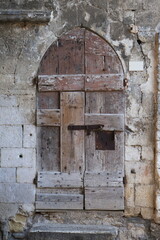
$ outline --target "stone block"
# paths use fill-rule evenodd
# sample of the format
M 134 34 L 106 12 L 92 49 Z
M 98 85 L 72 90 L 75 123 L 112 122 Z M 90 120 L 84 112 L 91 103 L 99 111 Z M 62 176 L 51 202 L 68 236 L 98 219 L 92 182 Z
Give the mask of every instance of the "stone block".
M 141 158 L 141 146 L 126 146 L 125 149 L 125 160 L 130 161 L 139 161 Z
M 122 7 L 126 10 L 133 10 L 142 9 L 142 4 L 143 0 L 124 0 L 122 4 Z
M 154 148 L 150 146 L 142 146 L 142 160 L 153 161 L 154 159 Z
M 0 97 L 0 107 L 14 107 L 23 108 L 24 110 L 28 108 L 29 109 L 35 109 L 35 101 L 36 103 L 35 96 L 33 95 L 24 94 L 26 95 L 17 94 L 13 95 L 1 94 Z
M 29 235 L 29 239 L 36 240 L 41 240 L 45 239 L 50 240 L 69 240 L 73 239 L 94 240 L 114 240 L 117 238 L 118 232 L 118 228 L 108 225 L 93 225 L 63 224 L 49 224 L 45 223 L 47 224 L 38 224 L 34 226 L 30 229 Z
M 125 170 L 127 181 L 127 183 L 132 184 L 153 184 L 154 182 L 154 166 L 152 162 L 151 161 L 139 162 L 135 162 L 134 164 L 131 162 L 127 162 L 126 160 L 125 166 Z
M 129 71 L 143 71 L 144 69 L 144 65 L 143 61 L 130 61 L 129 64 Z
M 146 82 L 148 77 L 146 72 L 145 71 L 143 72 L 130 72 L 130 79 L 129 80 L 130 84 L 142 84 Z
M 147 90 L 145 89 L 142 91 L 139 87 L 131 85 L 131 91 L 128 91 L 126 102 L 126 112 L 128 117 L 131 117 L 136 118 L 134 117 L 142 118 L 146 117 L 144 118 L 150 117 L 150 118 L 154 116 L 154 97 L 153 93 L 147 93 Z
M 153 1 L 147 0 L 143 0 L 143 9 L 148 10 L 156 10 L 157 12 L 159 4 L 159 0 L 151 0 Z
M 0 203 L 0 218 L 3 219 L 7 219 L 15 215 L 18 210 L 18 204 L 14 203 Z
M 151 147 L 154 141 L 154 133 L 153 128 L 154 130 L 154 124 L 153 119 L 145 118 L 127 118 L 126 121 L 126 145 L 137 145 L 148 146 L 149 144 Z
M 146 232 L 145 225 L 142 223 L 128 223 L 128 229 L 131 235 L 131 239 L 148 239 Z
M 33 183 L 36 173 L 36 170 L 33 168 L 17 168 L 17 182 L 20 183 Z
M 129 184 L 127 183 L 125 187 L 125 203 L 127 207 L 135 207 L 135 202 L 134 201 L 135 195 L 134 191 L 135 193 L 134 187 L 135 189 L 134 184 Z
M 141 27 L 142 25 L 145 29 L 146 27 L 148 31 L 144 31 L 146 32 L 146 39 L 149 32 L 148 26 L 149 28 L 150 26 L 150 31 L 154 31 L 152 30 L 155 29 L 159 21 L 159 16 L 154 10 L 153 12 L 151 8 L 150 10 L 146 11 L 139 11 L 138 14 L 135 15 L 135 24 Z M 157 9 L 158 11 L 158 8 Z
M 30 184 L 8 183 L 0 183 L 0 203 L 31 203 L 35 201 L 35 189 L 34 185 Z
M 82 25 L 87 27 L 98 33 L 103 36 L 106 32 L 106 30 L 108 27 L 108 21 L 106 21 L 106 16 L 108 13 L 103 10 L 105 9 L 97 8 L 93 5 L 85 4 L 86 3 L 79 5 L 75 10 L 73 6 L 71 10 L 70 8 L 71 15 L 69 14 L 68 16 L 68 8 L 65 12 L 64 20 L 70 20 L 70 24 L 75 24 L 73 21 L 76 21 L 76 25 L 78 24 L 79 26 Z M 77 17 L 76 14 L 76 10 L 77 12 Z M 77 21 L 78 19 L 78 22 Z
M 140 213 L 140 207 L 126 207 L 124 213 L 126 217 L 134 216 L 138 216 Z
M 0 126 L 0 147 L 6 147 L 4 148 L 11 147 L 22 147 L 22 127 L 20 126 Z
M 1 167 L 34 167 L 35 165 L 35 160 L 36 156 L 35 149 L 31 149 L 17 148 L 6 148 L 1 150 Z
M 154 185 L 146 185 L 142 184 L 144 185 L 137 185 L 135 189 L 136 189 L 135 201 L 135 205 L 139 207 L 155 208 L 154 207 Z
M 129 39 L 131 38 L 131 34 L 130 33 L 126 27 L 122 22 L 117 21 L 117 22 L 110 23 L 112 24 L 110 25 L 111 27 L 110 33 L 111 37 L 112 40 L 115 41 L 119 40 L 119 41 L 124 39 L 125 38 Z M 122 49 L 122 44 L 121 47 Z M 127 56 L 122 56 L 125 57 Z M 116 32 L 115 30 L 116 28 Z
M 154 209 L 152 208 L 141 208 L 141 214 L 144 219 L 153 219 L 154 215 Z
M 24 130 L 23 135 L 23 147 L 30 148 L 35 148 L 36 146 L 36 127 L 33 125 L 24 125 L 24 129 L 22 130 Z
M 14 124 L 34 124 L 35 122 L 35 111 L 31 109 L 27 108 L 28 109 L 22 109 L 14 107 L 1 107 L 0 110 L 0 124 L 8 124 L 6 125 Z
M 18 233 L 23 232 L 26 224 L 27 216 L 19 214 L 18 213 L 15 217 L 10 219 L 9 222 L 9 227 L 11 232 L 15 232 Z M 18 236 L 17 237 L 18 239 Z
M 0 168 L 0 183 L 9 183 L 13 182 L 12 183 L 16 182 L 16 169 L 14 168 Z
M 0 97 L 0 107 L 18 107 L 18 105 L 17 100 L 15 96 L 10 96 L 1 94 Z
M 156 202 L 155 200 L 156 205 L 156 209 L 159 210 L 160 210 L 160 194 L 158 193 L 156 193 L 156 200 L 155 198 Z

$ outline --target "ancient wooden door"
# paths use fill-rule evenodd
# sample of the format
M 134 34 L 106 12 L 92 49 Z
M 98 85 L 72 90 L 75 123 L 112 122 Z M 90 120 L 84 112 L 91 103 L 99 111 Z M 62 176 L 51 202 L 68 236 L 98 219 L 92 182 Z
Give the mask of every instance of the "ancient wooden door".
M 51 45 L 42 59 L 38 74 L 37 113 L 38 139 L 38 178 L 37 183 L 36 206 L 37 211 L 58 209 L 121 210 L 124 208 L 123 190 L 123 181 L 124 169 L 123 165 L 124 151 L 124 99 L 123 72 L 120 60 L 110 45 L 96 34 L 82 28 L 78 28 L 64 35 L 55 43 Z

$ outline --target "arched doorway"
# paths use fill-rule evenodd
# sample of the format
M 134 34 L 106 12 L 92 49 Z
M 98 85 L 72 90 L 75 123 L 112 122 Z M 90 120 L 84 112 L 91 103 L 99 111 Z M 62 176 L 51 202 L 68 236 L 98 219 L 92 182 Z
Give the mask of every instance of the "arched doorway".
M 76 28 L 63 36 L 50 46 L 43 58 L 41 62 L 38 74 L 38 88 L 37 99 L 38 105 L 37 114 L 38 136 L 38 157 L 37 155 L 38 176 L 36 202 L 36 207 L 37 211 L 59 209 L 116 210 L 122 210 L 124 206 L 123 186 L 124 166 L 124 100 L 123 71 L 121 63 L 117 55 L 111 46 L 104 40 L 94 33 L 83 28 Z

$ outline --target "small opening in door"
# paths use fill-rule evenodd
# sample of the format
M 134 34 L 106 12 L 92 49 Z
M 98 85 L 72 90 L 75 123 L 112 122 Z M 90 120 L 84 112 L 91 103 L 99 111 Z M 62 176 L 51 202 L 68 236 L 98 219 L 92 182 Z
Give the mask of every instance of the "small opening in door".
M 96 146 L 96 150 L 115 150 L 115 135 L 114 131 L 97 131 L 95 134 L 95 140 Z

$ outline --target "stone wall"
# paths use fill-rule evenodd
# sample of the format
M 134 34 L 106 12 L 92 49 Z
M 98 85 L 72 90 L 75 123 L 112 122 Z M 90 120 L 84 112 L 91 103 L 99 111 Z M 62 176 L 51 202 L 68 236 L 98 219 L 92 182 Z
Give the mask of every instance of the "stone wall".
M 157 33 L 159 29 L 159 21 L 160 4 L 158 0 L 136 0 L 132 1 L 128 0 L 100 0 L 72 0 L 24 1 L 15 0 L 11 1 L 1 1 L 0 11 L 0 123 L 0 217 L 2 222 L 9 222 L 8 231 L 21 232 L 30 226 L 37 219 L 48 219 L 63 222 L 66 216 L 65 212 L 52 219 L 49 215 L 34 215 L 35 187 L 34 180 L 36 176 L 36 129 L 35 122 L 36 100 L 36 88 L 35 79 L 40 61 L 48 47 L 61 35 L 77 26 L 82 26 L 95 32 L 108 41 L 114 48 L 121 60 L 125 71 L 125 75 L 128 80 L 128 87 L 126 91 L 126 121 L 125 144 L 125 171 L 126 175 L 125 196 L 125 208 L 124 217 L 139 216 L 145 219 L 154 219 L 160 223 L 159 190 L 159 155 L 160 149 L 159 140 L 159 103 L 159 82 L 159 73 L 158 77 L 158 89 L 157 84 L 158 48 Z M 30 19 L 31 14 L 38 14 L 38 11 L 47 12 L 46 21 L 38 20 L 34 21 Z M 104 218 L 105 213 L 98 217 L 98 213 L 94 212 L 94 218 L 96 222 L 105 223 Z M 73 212 L 72 216 L 78 223 L 80 217 L 78 212 Z M 154 152 L 156 148 L 156 159 Z M 15 11 L 7 11 L 11 9 Z M 120 239 L 128 239 L 124 237 Z

